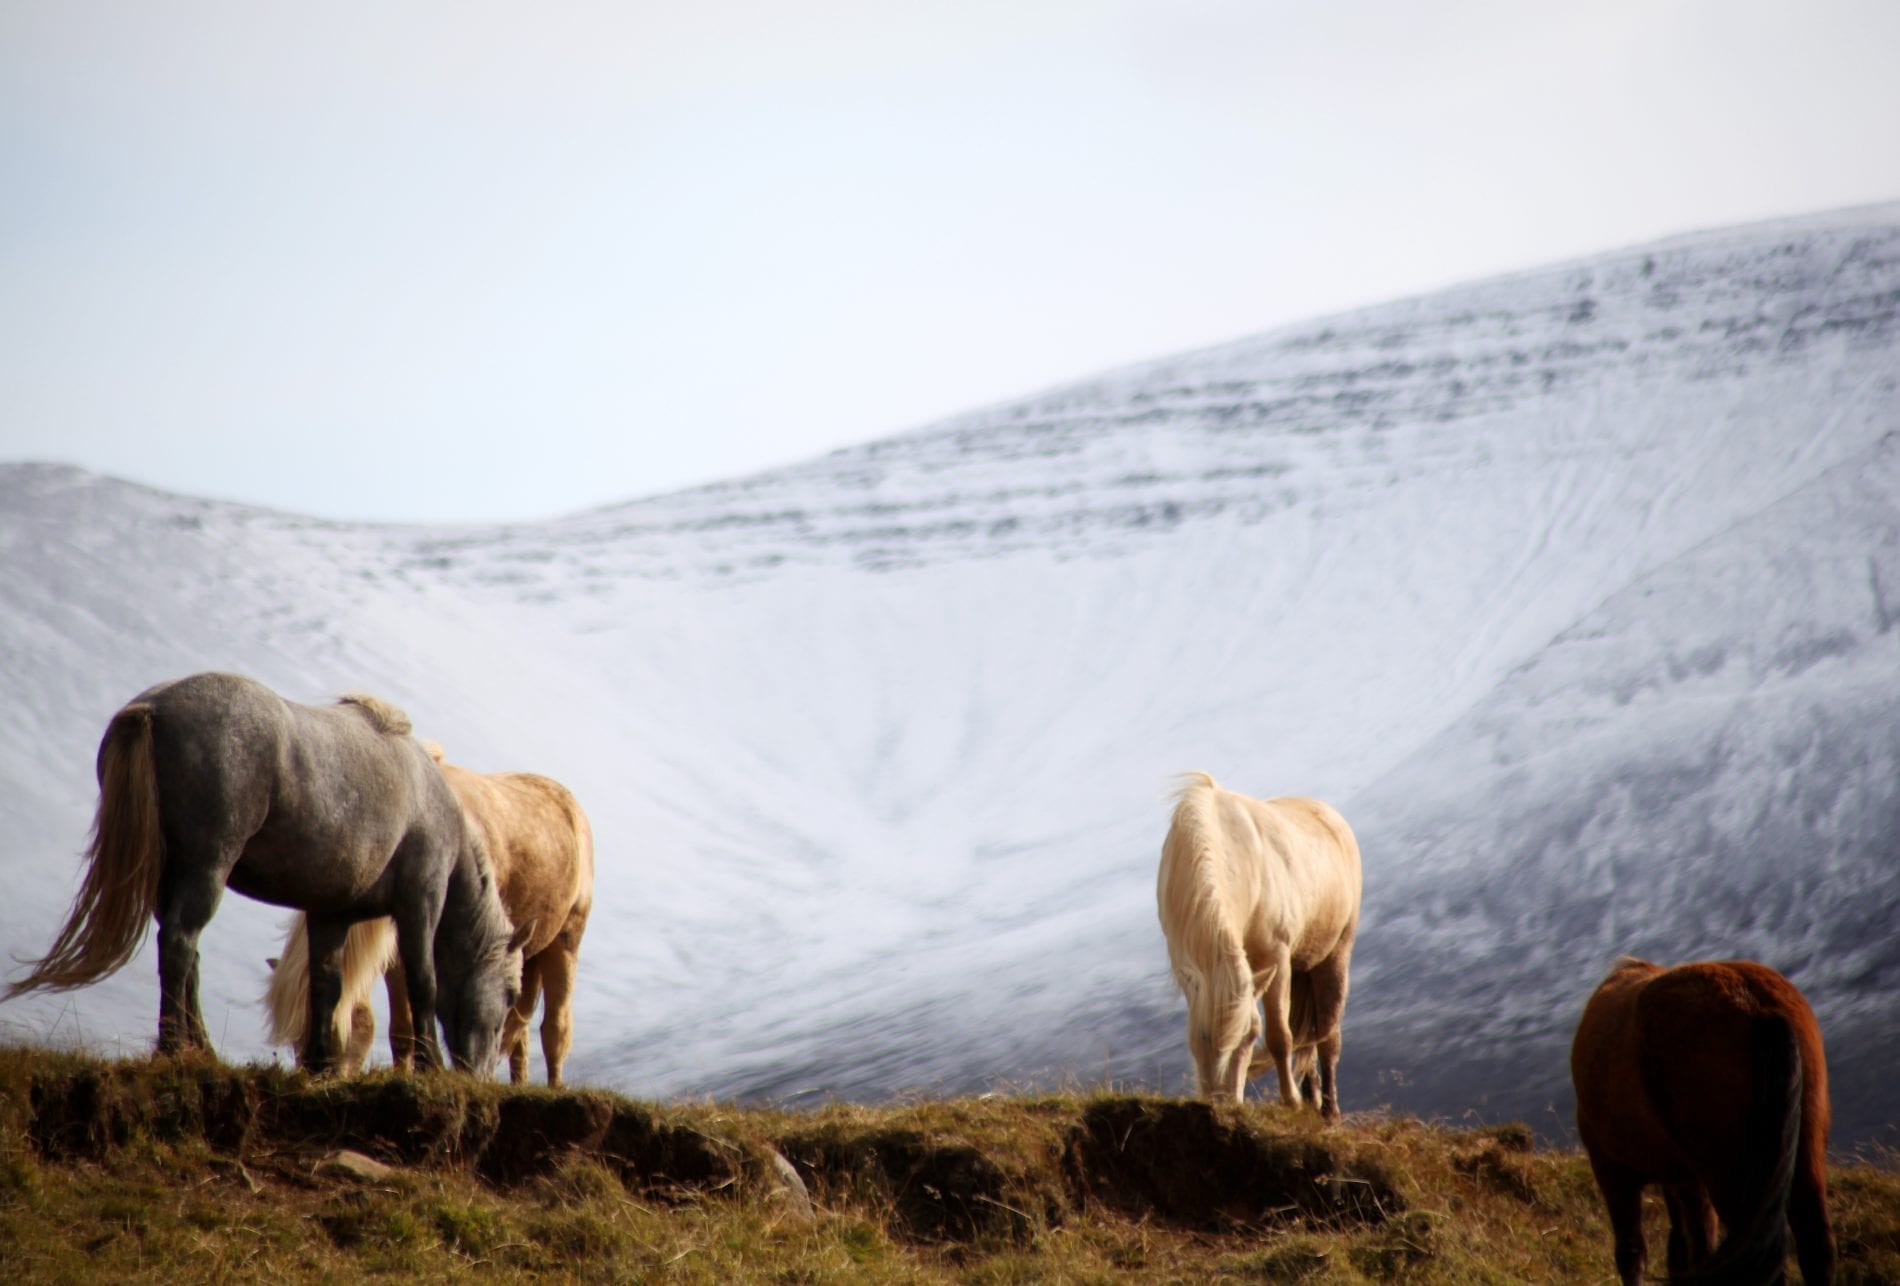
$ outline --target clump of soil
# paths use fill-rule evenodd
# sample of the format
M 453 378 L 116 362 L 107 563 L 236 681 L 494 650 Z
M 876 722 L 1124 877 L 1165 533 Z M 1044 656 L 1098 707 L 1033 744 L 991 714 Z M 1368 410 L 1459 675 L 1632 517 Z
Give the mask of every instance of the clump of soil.
M 407 1165 L 442 1164 L 470 1155 L 463 1136 L 472 1132 L 478 1145 L 482 1132 L 479 1116 L 471 1123 L 470 1103 L 445 1077 L 388 1075 L 351 1081 L 331 1080 L 302 1081 L 266 1098 L 260 1115 L 263 1140 L 302 1149 L 352 1148 L 385 1160 Z
M 747 1172 L 747 1150 L 737 1142 L 664 1122 L 658 1115 L 631 1103 L 617 1100 L 613 1106 L 611 1118 L 598 1146 L 602 1158 L 631 1189 L 661 1197 L 733 1188 Z
M 487 1182 L 510 1187 L 559 1169 L 570 1157 L 598 1152 L 614 1118 L 613 1104 L 598 1095 L 524 1093 L 504 1099 L 498 1105 L 493 1133 L 478 1152 L 477 1171 Z
M 1380 1166 L 1318 1136 L 1269 1133 L 1237 1112 L 1217 1111 L 1207 1103 L 1121 1098 L 1099 1101 L 1087 1107 L 1068 1137 L 1063 1168 L 1082 1202 L 1096 1202 L 1135 1216 L 1148 1215 L 1194 1229 L 1221 1230 L 1235 1225 L 1302 1220 L 1332 1226 L 1378 1224 L 1405 1207 L 1390 1175 Z
M 1034 1232 L 1034 1218 L 1024 1206 L 1024 1182 L 977 1148 L 963 1141 L 936 1139 L 912 1129 L 855 1129 L 832 1126 L 786 1137 L 778 1144 L 785 1156 L 810 1178 L 820 1199 L 859 1198 L 888 1204 L 906 1237 L 921 1242 L 965 1242 L 988 1237 L 1020 1242 Z M 1030 1203 L 1047 1206 L 1052 1203 L 1030 1196 Z
M 257 1086 L 241 1073 L 204 1061 L 170 1068 L 151 1067 L 138 1074 L 113 1068 L 79 1065 L 51 1068 L 30 1077 L 25 1098 L 30 1116 L 26 1130 L 37 1151 L 48 1160 L 97 1160 L 141 1134 L 168 1141 L 201 1137 L 218 1150 L 240 1151 L 250 1136 L 260 1108 Z

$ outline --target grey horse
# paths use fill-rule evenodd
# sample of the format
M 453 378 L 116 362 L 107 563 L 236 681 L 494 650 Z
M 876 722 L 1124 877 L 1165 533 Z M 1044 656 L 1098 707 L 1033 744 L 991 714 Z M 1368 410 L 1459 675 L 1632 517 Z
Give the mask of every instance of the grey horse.
M 504 914 L 484 845 L 404 714 L 374 697 L 351 695 L 331 707 L 291 703 L 254 680 L 231 674 L 204 673 L 149 688 L 112 716 L 97 753 L 100 794 L 84 880 L 53 947 L 6 995 L 86 986 L 124 966 L 136 951 L 151 917 L 159 922 L 160 1053 L 210 1047 L 198 997 L 198 940 L 227 886 L 248 897 L 306 912 L 311 946 L 309 1027 L 299 1061 L 312 1072 L 328 1071 L 338 1055 L 331 1017 L 340 998 L 342 950 L 350 924 L 379 915 L 394 918 L 422 1065 L 439 1068 L 438 1018 L 455 1067 L 486 1077 L 495 1069 L 502 1026 L 521 986 L 521 943 Z

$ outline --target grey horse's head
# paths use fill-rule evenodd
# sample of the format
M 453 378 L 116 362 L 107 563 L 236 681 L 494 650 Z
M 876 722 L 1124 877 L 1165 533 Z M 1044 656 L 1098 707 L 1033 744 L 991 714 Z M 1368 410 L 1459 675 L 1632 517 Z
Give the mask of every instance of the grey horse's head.
M 446 922 L 437 932 L 436 951 L 438 970 L 437 1015 L 443 1028 L 447 1055 L 455 1068 L 486 1079 L 493 1075 L 500 1053 L 499 1039 L 507 1016 L 522 994 L 523 948 L 534 931 L 534 921 L 512 927 L 501 905 L 486 851 L 471 827 L 467 837 L 480 883 L 473 914 L 454 932 Z
M 506 1018 L 518 1000 L 522 991 L 523 958 L 522 947 L 533 930 L 532 922 L 512 931 L 501 943 L 501 949 L 484 951 L 482 960 L 458 976 L 444 975 L 438 1000 L 439 1014 L 444 1029 L 446 1052 L 454 1067 L 484 1079 L 493 1075 L 500 1053 L 499 1041 Z

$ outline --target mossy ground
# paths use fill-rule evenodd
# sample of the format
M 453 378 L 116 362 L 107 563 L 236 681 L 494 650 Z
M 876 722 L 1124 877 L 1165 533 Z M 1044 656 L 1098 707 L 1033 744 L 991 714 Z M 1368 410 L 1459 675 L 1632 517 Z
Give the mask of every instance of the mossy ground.
M 450 1075 L 318 1082 L 279 1068 L 228 1068 L 207 1060 L 100 1060 L 14 1047 L 0 1050 L 0 1281 L 147 1280 L 315 1282 L 374 1278 L 698 1282 L 1610 1282 L 1610 1236 L 1584 1159 L 1574 1152 L 1537 1148 L 1523 1126 L 1458 1129 L 1375 1115 L 1331 1127 L 1271 1105 L 1229 1109 L 1108 1091 L 785 1112 L 714 1104 L 650 1105 L 595 1091 L 516 1090 Z M 1843 1282 L 1900 1282 L 1900 1177 L 1888 1160 L 1839 1166 L 1832 1178 Z M 356 1149 L 396 1168 L 386 1176 L 351 1178 L 321 1164 L 337 1148 Z M 773 1151 L 789 1161 L 810 1193 L 810 1215 L 773 1180 Z M 1652 1243 L 1660 1260 L 1662 1217 L 1652 1210 Z

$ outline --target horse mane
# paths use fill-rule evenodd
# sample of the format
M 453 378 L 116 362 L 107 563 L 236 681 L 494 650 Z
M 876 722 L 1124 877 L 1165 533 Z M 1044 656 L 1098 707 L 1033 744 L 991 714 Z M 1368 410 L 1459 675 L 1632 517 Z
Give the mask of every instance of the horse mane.
M 410 718 L 404 711 L 383 699 L 370 694 L 359 692 L 350 692 L 339 698 L 337 705 L 353 706 L 362 711 L 378 731 L 393 736 L 409 735 L 413 728 Z
M 1196 772 L 1182 775 L 1174 799 L 1176 805 L 1164 849 L 1164 865 L 1161 879 L 1162 899 L 1170 924 L 1181 938 L 1177 961 L 1177 982 L 1181 964 L 1199 973 L 1230 948 L 1238 950 L 1240 945 L 1228 924 L 1213 875 L 1215 822 L 1210 813 L 1211 794 L 1220 788 L 1211 774 Z
M 1252 979 L 1242 943 L 1223 900 L 1215 869 L 1217 825 L 1210 805 L 1218 784 L 1208 772 L 1182 774 L 1173 819 L 1164 845 L 1159 887 L 1163 923 L 1175 979 L 1194 1012 L 1221 1027 L 1216 1039 L 1225 1044 L 1233 1027 L 1243 1024 L 1252 998 Z
M 1196 770 L 1176 775 L 1176 792 L 1170 797 L 1178 805 L 1186 799 L 1190 792 L 1203 787 L 1209 790 L 1220 790 L 1219 784 L 1213 776 L 1205 771 Z

